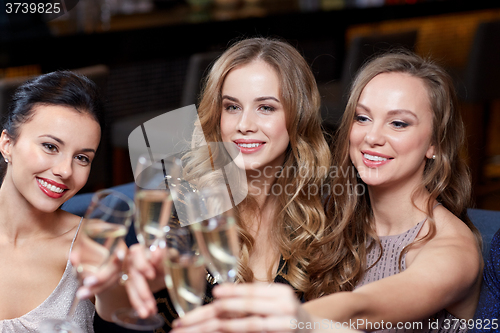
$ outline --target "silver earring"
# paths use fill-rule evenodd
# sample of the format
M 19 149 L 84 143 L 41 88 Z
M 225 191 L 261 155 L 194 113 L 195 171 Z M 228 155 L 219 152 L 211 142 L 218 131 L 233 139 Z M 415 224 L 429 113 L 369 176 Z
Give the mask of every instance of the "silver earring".
M 5 162 L 8 163 L 9 162 L 7 158 L 5 158 Z
M 436 155 L 433 155 L 432 158 L 434 161 L 436 159 Z

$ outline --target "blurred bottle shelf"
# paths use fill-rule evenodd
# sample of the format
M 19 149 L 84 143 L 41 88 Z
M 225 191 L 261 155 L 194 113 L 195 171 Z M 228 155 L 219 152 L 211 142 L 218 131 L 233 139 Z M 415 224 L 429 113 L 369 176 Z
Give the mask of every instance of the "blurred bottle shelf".
M 485 9 L 499 7 L 499 3 L 482 0 L 473 1 L 465 0 L 184 0 L 79 0 L 78 5 L 72 10 L 56 19 L 51 19 L 48 23 L 53 34 L 62 35 L 81 33 L 97 33 L 141 29 L 164 26 L 248 19 L 291 14 L 323 13 L 345 11 L 358 11 L 359 18 L 354 17 L 352 22 L 356 24 L 356 20 L 382 20 L 390 18 L 414 16 Z M 376 10 L 371 14 L 362 15 L 361 10 Z

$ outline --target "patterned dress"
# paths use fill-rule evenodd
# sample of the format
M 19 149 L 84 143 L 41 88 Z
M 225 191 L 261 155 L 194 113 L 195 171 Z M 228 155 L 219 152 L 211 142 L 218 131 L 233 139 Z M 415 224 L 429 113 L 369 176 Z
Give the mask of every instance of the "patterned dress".
M 382 255 L 377 263 L 366 272 L 362 280 L 357 286 L 357 288 L 375 281 L 397 274 L 406 269 L 405 254 L 401 259 L 401 271 L 399 259 L 402 251 L 405 247 L 413 242 L 426 220 L 423 220 L 415 226 L 407 231 L 399 235 L 383 236 L 379 237 L 382 247 Z M 444 309 L 429 318 L 420 321 L 394 324 L 389 323 L 385 323 L 384 329 L 374 331 L 377 332 L 392 333 L 399 332 L 410 332 L 419 333 L 423 332 L 436 333 L 462 333 L 467 332 L 467 325 L 460 321 Z M 381 249 L 377 246 L 373 246 L 367 256 L 367 267 L 372 266 L 377 260 L 381 253 Z M 381 328 L 381 323 L 371 323 L 374 329 Z

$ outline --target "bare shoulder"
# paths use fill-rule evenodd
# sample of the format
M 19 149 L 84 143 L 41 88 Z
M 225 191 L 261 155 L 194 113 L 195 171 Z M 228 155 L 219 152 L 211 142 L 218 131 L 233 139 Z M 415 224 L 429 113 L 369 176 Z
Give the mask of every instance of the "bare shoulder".
M 441 205 L 434 210 L 434 217 L 436 225 L 436 235 L 435 239 L 438 241 L 443 241 L 450 242 L 450 244 L 458 244 L 467 248 L 471 247 L 475 249 L 478 247 L 478 243 L 474 234 L 467 224 Z
M 441 205 L 434 210 L 434 217 L 436 228 L 435 236 L 427 242 L 423 243 L 415 257 L 416 262 L 420 259 L 431 260 L 438 266 L 445 267 L 451 272 L 455 272 L 460 275 L 464 280 L 475 281 L 482 267 L 482 260 L 480 247 L 477 238 L 467 224 Z M 428 224 L 426 229 L 428 230 Z

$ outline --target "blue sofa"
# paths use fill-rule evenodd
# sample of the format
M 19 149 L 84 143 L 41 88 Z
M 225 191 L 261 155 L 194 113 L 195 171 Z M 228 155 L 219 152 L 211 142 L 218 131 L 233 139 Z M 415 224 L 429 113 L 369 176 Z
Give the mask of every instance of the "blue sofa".
M 64 210 L 72 213 L 79 216 L 83 216 L 87 208 L 90 204 L 93 193 L 85 193 L 76 195 L 64 203 L 61 208 Z M 133 183 L 130 183 L 113 187 L 112 189 L 123 193 L 129 197 L 133 200 L 135 184 Z M 137 242 L 135 231 L 135 229 L 131 226 L 126 238 L 126 242 L 129 246 Z

